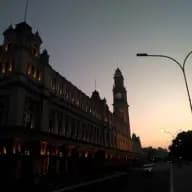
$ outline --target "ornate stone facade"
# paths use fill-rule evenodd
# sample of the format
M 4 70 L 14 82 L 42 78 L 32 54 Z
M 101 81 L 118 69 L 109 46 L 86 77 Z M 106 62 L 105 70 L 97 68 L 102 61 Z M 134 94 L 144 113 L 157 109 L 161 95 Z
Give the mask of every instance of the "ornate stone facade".
M 46 174 L 50 173 L 59 174 L 71 173 L 77 170 L 80 172 L 84 169 L 86 164 L 87 169 L 108 166 L 114 166 L 126 164 L 132 159 L 128 108 L 126 91 L 124 87 L 121 71 L 117 69 L 114 76 L 114 86 L 113 90 L 114 96 L 114 113 L 110 112 L 105 99 L 100 98 L 98 91 L 94 91 L 91 97 L 88 96 L 57 72 L 51 66 L 49 62 L 49 56 L 46 50 L 40 52 L 40 48 L 42 41 L 38 33 L 33 33 L 32 29 L 27 23 L 21 22 L 14 27 L 10 26 L 4 33 L 4 41 L 0 49 L 0 152 L 2 163 L 4 158 L 10 158 L 14 163 L 12 170 L 15 176 L 19 178 L 28 175 Z M 98 163 L 98 159 L 103 162 L 103 164 Z M 8 164 L 6 169 L 10 169 Z

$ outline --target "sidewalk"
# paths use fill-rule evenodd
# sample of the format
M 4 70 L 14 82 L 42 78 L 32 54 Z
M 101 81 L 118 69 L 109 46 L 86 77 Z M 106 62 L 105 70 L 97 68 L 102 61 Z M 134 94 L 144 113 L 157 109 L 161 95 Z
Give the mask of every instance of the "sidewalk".
M 174 165 L 173 168 L 173 180 L 174 192 L 192 192 L 192 163 L 188 163 L 190 164 L 183 164 L 179 166 L 178 165 Z

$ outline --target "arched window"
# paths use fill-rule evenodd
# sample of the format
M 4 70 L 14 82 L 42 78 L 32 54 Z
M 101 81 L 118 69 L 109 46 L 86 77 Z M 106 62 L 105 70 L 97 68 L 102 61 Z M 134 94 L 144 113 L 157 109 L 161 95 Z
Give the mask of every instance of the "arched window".
M 41 81 L 41 74 L 39 70 L 37 68 L 36 73 L 36 79 L 39 81 Z
M 36 79 L 37 75 L 37 70 L 38 69 L 34 68 L 34 72 L 32 74 L 34 79 Z
M 41 73 L 39 71 L 38 77 L 38 81 L 41 81 L 42 77 Z
M 13 65 L 11 61 L 9 61 L 6 67 L 7 67 L 7 72 L 12 72 L 13 69 Z
M 4 46 L 4 50 L 7 52 L 10 48 L 11 47 L 11 43 L 6 43 Z
M 38 50 L 34 45 L 32 48 L 32 55 L 36 57 L 39 55 Z
M 51 82 L 51 89 L 56 90 L 56 79 L 52 79 Z
M 1 73 L 5 73 L 6 71 L 6 67 L 5 63 L 2 63 L 2 66 Z
M 32 74 L 32 66 L 33 65 L 29 64 L 27 66 L 27 74 L 30 75 Z

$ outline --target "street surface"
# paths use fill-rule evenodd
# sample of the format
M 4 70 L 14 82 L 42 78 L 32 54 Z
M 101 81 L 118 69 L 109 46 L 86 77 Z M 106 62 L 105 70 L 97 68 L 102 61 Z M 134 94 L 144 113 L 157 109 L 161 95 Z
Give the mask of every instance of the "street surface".
M 149 173 L 145 173 L 139 169 L 133 170 L 130 172 L 122 172 L 116 173 L 117 177 L 116 177 L 106 180 L 81 186 L 72 186 L 75 188 L 65 188 L 53 191 L 54 192 L 70 191 L 75 192 L 98 192 L 102 191 L 119 192 L 128 192 L 126 191 L 135 192 L 169 192 L 170 186 L 169 179 L 170 181 L 169 169 L 169 165 L 164 163 L 165 164 L 159 164 L 155 166 L 151 174 Z
M 19 188 L 15 187 L 15 190 L 20 191 L 34 191 L 57 192 L 66 192 L 64 191 L 73 192 L 99 192 L 103 191 L 110 192 L 192 192 L 192 163 L 183 164 L 179 165 L 175 164 L 171 167 L 169 163 L 158 163 L 152 168 L 152 172 L 144 172 L 144 169 L 138 168 L 127 171 L 125 170 L 103 175 L 98 177 L 86 179 L 79 178 L 79 181 L 74 181 L 73 179 L 69 179 L 69 182 L 66 183 L 66 179 L 61 182 L 47 182 L 43 184 L 45 185 L 39 186 L 38 185 L 34 186 L 28 185 L 27 183 L 20 185 L 23 187 Z M 12 186 L 7 186 L 4 191 L 11 191 L 7 188 Z
M 176 166 L 175 164 L 173 167 L 173 180 L 174 192 L 192 192 L 192 164 L 190 163 L 186 164 L 184 164 Z

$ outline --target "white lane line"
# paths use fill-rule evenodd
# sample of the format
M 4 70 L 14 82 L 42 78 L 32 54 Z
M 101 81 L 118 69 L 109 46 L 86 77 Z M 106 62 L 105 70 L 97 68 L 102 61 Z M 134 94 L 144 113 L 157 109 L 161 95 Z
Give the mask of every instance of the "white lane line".
M 127 175 L 127 173 L 117 173 L 119 174 L 115 174 L 110 176 L 105 177 L 90 181 L 74 185 L 66 187 L 56 190 L 52 191 L 53 192 L 61 192 L 75 189 L 76 188 L 77 188 L 93 184 L 101 182 L 115 178 L 125 175 Z
M 170 192 L 174 192 L 174 186 L 173 173 L 173 165 L 171 161 L 170 166 Z

